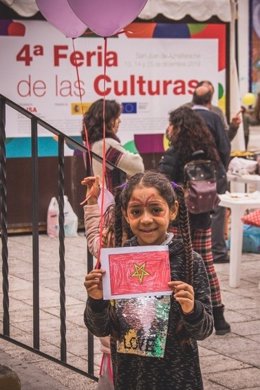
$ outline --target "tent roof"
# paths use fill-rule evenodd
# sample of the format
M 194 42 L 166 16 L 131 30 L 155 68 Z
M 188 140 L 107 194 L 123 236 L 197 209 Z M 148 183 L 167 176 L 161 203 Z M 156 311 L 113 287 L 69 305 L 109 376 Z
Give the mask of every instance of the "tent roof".
M 209 0 L 149 0 L 139 16 L 140 18 L 145 19 L 149 19 L 153 18 L 159 14 L 162 14 L 168 18 L 175 20 L 179 20 L 189 15 L 194 19 L 198 21 L 204 21 L 209 19 L 213 16 L 217 16 L 221 20 L 225 22 L 231 22 L 231 4 L 232 0 L 215 0 L 217 1 Z
M 186 16 L 191 16 L 194 20 L 201 21 L 209 20 L 212 16 L 216 16 L 221 20 L 225 22 L 231 22 L 231 2 L 235 0 L 155 0 L 149 0 L 139 16 L 142 19 L 151 19 L 157 16 L 158 14 L 162 14 L 169 19 L 178 20 L 182 19 Z M 0 0 L 4 4 L 12 9 L 19 15 L 25 17 L 31 17 L 39 11 L 35 0 Z

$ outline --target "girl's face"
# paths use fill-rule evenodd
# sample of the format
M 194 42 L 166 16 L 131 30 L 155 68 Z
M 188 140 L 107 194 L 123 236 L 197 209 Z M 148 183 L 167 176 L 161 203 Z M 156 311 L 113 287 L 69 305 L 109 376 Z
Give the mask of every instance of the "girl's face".
M 128 222 L 133 233 L 137 238 L 139 245 L 161 245 L 165 239 L 167 231 L 170 221 L 175 219 L 178 209 L 178 202 L 174 203 L 171 210 L 169 207 L 165 199 L 161 196 L 156 188 L 152 187 L 145 187 L 140 183 L 134 190 L 128 204 L 127 209 L 124 213 L 125 218 Z

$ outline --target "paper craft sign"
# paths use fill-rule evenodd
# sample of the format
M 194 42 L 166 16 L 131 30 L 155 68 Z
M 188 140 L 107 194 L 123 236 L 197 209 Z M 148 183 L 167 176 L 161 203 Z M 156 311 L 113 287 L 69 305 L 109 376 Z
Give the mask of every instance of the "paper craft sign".
M 168 288 L 168 283 L 171 279 L 170 274 L 169 253 L 168 246 L 154 246 L 148 247 L 141 247 L 107 248 L 101 248 L 101 260 L 102 268 L 106 270 L 103 280 L 103 289 L 104 299 L 113 299 L 130 298 L 140 296 L 170 295 L 173 292 Z

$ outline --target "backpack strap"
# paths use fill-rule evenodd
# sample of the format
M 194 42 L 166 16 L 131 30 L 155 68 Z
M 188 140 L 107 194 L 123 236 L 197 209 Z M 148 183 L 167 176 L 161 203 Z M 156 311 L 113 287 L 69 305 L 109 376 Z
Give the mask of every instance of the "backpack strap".
M 195 159 L 204 159 L 205 157 L 205 150 L 204 152 L 201 148 L 201 150 L 198 150 L 192 153 L 192 160 Z

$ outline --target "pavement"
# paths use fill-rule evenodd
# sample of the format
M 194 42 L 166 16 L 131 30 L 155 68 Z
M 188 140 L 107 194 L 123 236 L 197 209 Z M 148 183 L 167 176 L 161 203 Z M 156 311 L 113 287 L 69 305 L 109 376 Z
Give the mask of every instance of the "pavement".
M 216 268 L 220 280 L 223 300 L 226 308 L 226 317 L 232 327 L 232 332 L 224 336 L 211 335 L 208 339 L 199 342 L 201 367 L 204 381 L 204 390 L 260 390 L 260 254 L 244 253 L 242 260 L 241 284 L 239 288 L 230 288 L 228 284 L 229 264 L 217 264 Z M 67 347 L 68 363 L 82 370 L 87 370 L 87 331 L 83 322 L 83 314 L 86 298 L 86 294 L 83 283 L 87 268 L 86 240 L 82 232 L 77 237 L 65 238 L 66 275 Z M 60 390 L 64 389 L 91 390 L 96 389 L 96 382 L 78 373 L 12 343 L 0 338 L 0 364 L 9 366 L 19 375 L 22 385 L 22 390 Z M 9 286 L 10 328 L 11 336 L 32 347 L 32 235 L 18 235 L 8 237 L 9 263 Z M 39 239 L 40 267 L 40 350 L 59 359 L 59 241 L 42 234 Z M 100 357 L 99 344 L 96 339 L 94 356 L 95 366 L 95 375 L 98 376 Z M 0 320 L 2 323 L 2 305 L 0 311 Z M 2 293 L 0 289 L 0 298 L 2 303 Z

